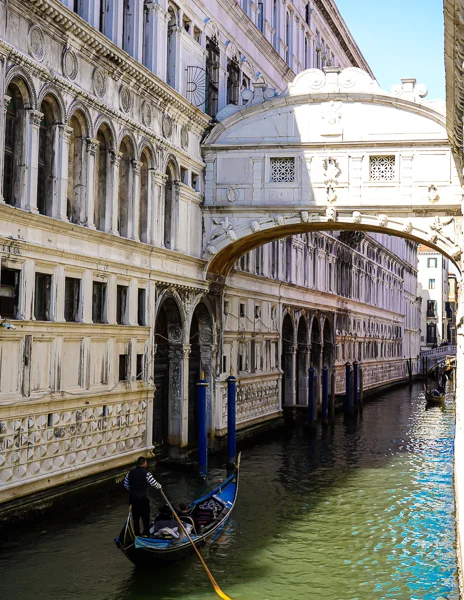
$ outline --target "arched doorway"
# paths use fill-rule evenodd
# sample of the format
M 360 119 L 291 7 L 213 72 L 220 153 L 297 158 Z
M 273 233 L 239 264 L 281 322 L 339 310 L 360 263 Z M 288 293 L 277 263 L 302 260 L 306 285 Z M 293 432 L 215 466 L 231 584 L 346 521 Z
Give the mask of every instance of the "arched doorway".
M 176 203 L 175 175 L 176 171 L 174 165 L 170 163 L 167 168 L 166 173 L 167 178 L 166 180 L 164 194 L 164 228 L 163 239 L 165 248 L 170 249 L 175 249 L 174 237 L 176 229 L 175 217 Z
M 211 430 L 212 409 L 211 404 L 213 343 L 212 326 L 211 318 L 208 310 L 204 303 L 199 303 L 193 314 L 191 323 L 189 340 L 190 344 L 189 370 L 188 439 L 189 444 L 196 444 L 198 436 L 197 386 L 199 380 L 203 373 L 206 380 L 209 384 L 207 391 L 207 431 Z
M 294 329 L 292 320 L 289 314 L 287 313 L 284 318 L 282 326 L 282 349 L 281 366 L 283 374 L 282 377 L 282 406 L 294 405 L 295 401 L 294 385 L 295 383 L 295 356 L 294 333 Z
M 323 342 L 322 365 L 323 367 L 327 366 L 330 374 L 333 366 L 333 347 L 332 332 L 329 320 L 327 317 L 324 322 L 323 331 Z
M 183 325 L 179 309 L 175 301 L 171 298 L 167 298 L 159 308 L 155 326 L 155 350 L 154 373 L 155 388 L 153 416 L 153 442 L 157 445 L 169 444 L 174 445 L 180 444 L 181 438 L 182 421 L 181 417 L 182 401 L 183 348 L 182 341 L 182 333 Z
M 297 393 L 297 404 L 302 405 L 307 405 L 307 399 L 308 379 L 309 357 L 308 328 L 305 316 L 301 316 L 298 324 L 297 341 L 297 377 L 298 377 L 296 389 Z

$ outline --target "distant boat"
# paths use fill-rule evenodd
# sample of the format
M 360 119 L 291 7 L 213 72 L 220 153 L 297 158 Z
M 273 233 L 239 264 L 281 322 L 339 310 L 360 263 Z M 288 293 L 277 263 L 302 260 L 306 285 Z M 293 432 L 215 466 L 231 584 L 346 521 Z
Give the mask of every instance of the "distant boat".
M 236 469 L 221 485 L 201 498 L 189 503 L 189 515 L 193 520 L 198 531 L 189 534 L 196 547 L 202 545 L 209 540 L 214 541 L 219 535 L 228 521 L 235 504 L 238 492 L 240 458 L 239 454 Z M 130 510 L 127 520 L 115 542 L 117 546 L 133 564 L 155 568 L 179 561 L 194 553 L 194 549 L 188 539 L 180 533 L 180 539 L 169 539 L 135 536 L 133 522 Z
M 446 394 L 442 393 L 437 390 L 429 390 L 425 389 L 425 395 L 427 403 L 432 404 L 436 404 L 440 405 L 445 403 L 446 398 Z

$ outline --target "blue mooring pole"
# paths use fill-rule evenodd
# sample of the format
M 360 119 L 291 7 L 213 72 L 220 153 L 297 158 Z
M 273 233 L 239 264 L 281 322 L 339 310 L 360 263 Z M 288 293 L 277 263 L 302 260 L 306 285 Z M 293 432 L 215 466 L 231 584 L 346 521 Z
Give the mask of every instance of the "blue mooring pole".
M 346 385 L 345 408 L 345 413 L 348 414 L 351 412 L 351 407 L 352 409 L 351 402 L 351 366 L 350 362 L 347 362 L 345 366 L 346 372 Z
M 353 401 L 354 409 L 358 411 L 359 405 L 358 384 L 358 373 L 359 369 L 358 368 L 359 366 L 357 361 L 353 361 Z
M 236 381 L 237 381 L 231 370 L 231 373 L 227 380 L 227 425 L 228 447 L 228 463 L 230 466 L 234 466 L 236 461 Z
M 323 424 L 328 424 L 328 416 L 329 394 L 329 387 L 328 383 L 329 377 L 329 371 L 327 366 L 324 366 L 322 373 L 322 420 Z
M 313 427 L 315 420 L 315 375 L 315 368 L 311 366 L 308 372 L 308 425 Z
M 197 403 L 198 425 L 198 453 L 199 473 L 202 478 L 206 478 L 207 474 L 207 427 L 206 420 L 207 422 L 206 407 L 206 392 L 208 385 L 207 381 L 205 379 L 204 372 L 202 372 L 200 380 L 197 384 Z

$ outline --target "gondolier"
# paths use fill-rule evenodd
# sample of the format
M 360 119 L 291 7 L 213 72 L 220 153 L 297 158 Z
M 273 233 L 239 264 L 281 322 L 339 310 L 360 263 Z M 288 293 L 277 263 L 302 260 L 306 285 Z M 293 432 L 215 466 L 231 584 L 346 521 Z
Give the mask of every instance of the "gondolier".
M 129 502 L 132 507 L 132 514 L 134 525 L 135 534 L 140 536 L 140 519 L 142 519 L 143 527 L 142 535 L 148 535 L 150 524 L 150 504 L 148 494 L 148 487 L 151 486 L 161 490 L 161 484 L 157 482 L 147 468 L 147 462 L 146 458 L 142 456 L 137 459 L 136 467 L 126 474 L 124 481 L 124 487 L 129 492 L 130 496 Z

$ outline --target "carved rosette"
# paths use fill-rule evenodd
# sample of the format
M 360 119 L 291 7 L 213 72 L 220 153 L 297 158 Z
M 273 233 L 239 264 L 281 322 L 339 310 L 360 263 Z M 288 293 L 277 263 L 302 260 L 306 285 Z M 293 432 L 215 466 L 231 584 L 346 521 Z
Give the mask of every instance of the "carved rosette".
M 74 51 L 70 48 L 65 48 L 63 52 L 62 59 L 62 68 L 64 76 L 73 82 L 76 78 L 78 73 L 78 60 L 76 55 Z
M 145 127 L 151 127 L 153 117 L 153 113 L 151 104 L 148 100 L 144 100 L 142 103 L 141 112 L 141 118 L 142 122 Z
M 94 71 L 92 76 L 93 80 L 93 89 L 95 94 L 98 98 L 102 98 L 105 96 L 107 89 L 107 76 L 105 72 L 101 67 L 97 67 Z
M 123 112 L 128 114 L 131 109 L 133 100 L 132 95 L 130 91 L 126 85 L 122 85 L 119 92 L 120 107 Z
M 173 128 L 172 119 L 167 113 L 164 113 L 162 119 L 162 131 L 163 135 L 166 139 L 171 137 Z
M 35 24 L 30 27 L 28 34 L 28 46 L 29 52 L 33 58 L 38 61 L 42 61 L 44 57 L 45 53 L 44 44 L 44 35 L 42 30 L 40 26 Z
M 181 129 L 180 138 L 181 147 L 185 150 L 188 150 L 189 140 L 189 132 L 188 128 L 185 124 Z

